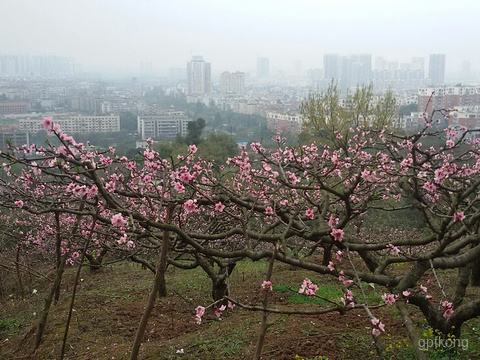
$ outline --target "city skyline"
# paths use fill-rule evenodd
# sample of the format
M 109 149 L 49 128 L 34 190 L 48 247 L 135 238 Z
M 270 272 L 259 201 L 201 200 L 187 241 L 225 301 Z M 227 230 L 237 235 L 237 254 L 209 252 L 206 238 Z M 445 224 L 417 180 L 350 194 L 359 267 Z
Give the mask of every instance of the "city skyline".
M 447 85 L 449 81 L 445 81 L 445 66 L 446 58 L 445 54 L 430 54 L 428 72 L 425 71 L 425 59 L 421 57 L 412 57 L 411 62 L 401 63 L 378 57 L 372 61 L 372 56 L 367 54 L 357 54 L 346 56 L 340 56 L 336 54 L 328 54 L 323 57 L 323 68 L 308 69 L 302 73 L 300 60 L 297 66 L 297 71 L 293 76 L 289 76 L 282 72 L 270 78 L 269 58 L 257 58 L 257 68 L 256 77 L 249 73 L 237 71 L 233 72 L 225 71 L 212 78 L 211 64 L 205 61 L 202 56 L 193 56 L 185 68 L 173 68 L 159 78 L 151 63 L 140 63 L 140 73 L 132 74 L 134 78 L 138 75 L 144 78 L 156 78 L 179 83 L 186 81 L 189 95 L 196 97 L 211 93 L 213 84 L 221 93 L 242 94 L 245 90 L 245 85 L 273 85 L 286 84 L 303 87 L 325 88 L 332 78 L 337 80 L 340 89 L 346 89 L 365 84 L 371 84 L 380 91 L 390 88 L 413 88 L 426 85 Z M 5 55 L 0 54 L 0 75 L 34 77 L 41 76 L 84 76 L 85 72 L 78 70 L 79 66 L 75 63 L 73 58 L 63 58 L 51 56 Z M 467 72 L 462 77 L 467 83 L 472 84 L 476 81 L 475 76 L 466 76 Z
M 105 71 L 138 71 L 142 63 L 151 65 L 151 69 L 162 70 L 181 67 L 194 55 L 201 55 L 212 64 L 212 71 L 216 76 L 225 71 L 243 71 L 255 74 L 257 58 L 269 58 L 271 75 L 280 70 L 293 74 L 301 67 L 303 73 L 308 69 L 322 67 L 323 56 L 328 53 L 346 56 L 353 54 L 368 54 L 407 63 L 412 56 L 428 58 L 429 54 L 443 53 L 447 56 L 446 69 L 447 74 L 461 71 L 464 60 L 469 60 L 473 72 L 480 72 L 480 45 L 468 41 L 472 34 L 480 32 L 480 25 L 475 18 L 480 9 L 480 3 L 473 1 L 461 1 L 453 8 L 448 1 L 433 1 L 415 2 L 408 0 L 386 4 L 377 0 L 314 1 L 310 0 L 290 1 L 230 1 L 209 0 L 201 3 L 191 0 L 181 0 L 174 2 L 147 0 L 143 2 L 106 0 L 98 1 L 67 2 L 58 0 L 21 0 L 4 4 L 0 19 L 0 54 L 32 54 L 72 57 L 86 69 Z

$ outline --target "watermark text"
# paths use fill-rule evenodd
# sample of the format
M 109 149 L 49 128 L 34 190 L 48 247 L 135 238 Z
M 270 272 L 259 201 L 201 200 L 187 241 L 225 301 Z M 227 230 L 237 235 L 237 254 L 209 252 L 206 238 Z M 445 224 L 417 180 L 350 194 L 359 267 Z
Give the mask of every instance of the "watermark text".
M 468 339 L 450 338 L 444 338 L 440 336 L 436 336 L 436 337 L 424 339 L 420 339 L 418 343 L 420 350 L 439 349 L 445 349 L 460 348 L 464 351 L 468 349 Z

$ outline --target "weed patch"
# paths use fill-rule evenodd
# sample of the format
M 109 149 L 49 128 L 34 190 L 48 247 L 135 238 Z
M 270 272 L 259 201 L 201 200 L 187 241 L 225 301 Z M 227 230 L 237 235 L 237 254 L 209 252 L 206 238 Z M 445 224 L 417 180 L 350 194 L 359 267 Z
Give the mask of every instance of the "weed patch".
M 293 305 L 306 304 L 328 305 L 329 303 L 321 298 L 331 299 L 333 301 L 338 301 L 344 295 L 338 288 L 332 285 L 328 284 L 320 286 L 316 294 L 318 296 L 308 296 L 304 294 L 300 294 L 289 286 L 282 284 L 273 284 L 273 290 L 277 292 L 282 292 L 288 294 L 288 303 Z

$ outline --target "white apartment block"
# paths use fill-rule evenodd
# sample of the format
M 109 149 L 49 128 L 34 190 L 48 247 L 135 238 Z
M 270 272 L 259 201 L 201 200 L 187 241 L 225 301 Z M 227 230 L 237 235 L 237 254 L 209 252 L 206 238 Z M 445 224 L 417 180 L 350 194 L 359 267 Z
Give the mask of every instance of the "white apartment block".
M 245 93 L 245 74 L 242 72 L 236 72 L 232 73 L 228 72 L 223 72 L 220 76 L 220 92 L 223 94 L 238 94 L 240 95 Z
M 177 135 L 185 136 L 188 131 L 187 125 L 192 120 L 185 115 L 183 111 L 173 111 L 165 110 L 155 114 L 137 116 L 137 120 L 138 132 L 143 140 L 150 138 L 155 139 L 175 139 Z
M 63 116 L 61 115 L 57 116 L 53 115 L 53 124 L 59 124 L 63 132 L 68 134 L 75 133 L 87 133 L 100 132 L 104 133 L 111 132 L 116 132 L 120 131 L 120 116 L 116 115 L 87 116 L 83 115 L 73 116 Z M 40 131 L 45 129 L 43 125 L 43 118 L 26 118 L 19 120 L 19 129 L 33 133 Z
M 211 68 L 210 63 L 205 62 L 201 56 L 193 56 L 191 61 L 187 63 L 187 74 L 188 90 L 188 94 L 194 96 L 203 96 L 211 92 Z
M 441 86 L 439 87 L 423 87 L 418 89 L 418 96 L 431 96 L 433 92 L 435 96 L 444 95 L 475 95 L 480 94 L 480 86 Z
M 302 126 L 304 121 L 304 117 L 302 115 L 298 114 L 293 115 L 268 112 L 266 116 L 267 120 L 267 126 L 272 132 L 281 134 L 288 133 L 299 134 L 302 130 Z

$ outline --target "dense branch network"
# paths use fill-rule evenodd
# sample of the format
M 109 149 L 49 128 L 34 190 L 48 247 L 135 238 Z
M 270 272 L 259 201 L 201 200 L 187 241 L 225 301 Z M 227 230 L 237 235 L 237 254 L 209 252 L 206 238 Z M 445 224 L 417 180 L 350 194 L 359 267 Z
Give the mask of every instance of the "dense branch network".
M 68 255 L 68 263 L 75 263 L 83 244 L 81 240 L 93 233 L 92 242 L 87 255 L 106 251 L 147 264 L 148 254 L 159 250 L 164 232 L 170 233 L 168 263 L 185 268 L 200 266 L 216 281 L 223 282 L 238 260 L 245 258 L 256 260 L 269 258 L 338 279 L 342 288 L 352 280 L 384 286 L 386 302 L 405 301 L 420 308 L 433 325 L 445 332 L 459 329 L 463 322 L 480 314 L 478 301 L 462 302 L 465 287 L 447 294 L 452 299 L 433 299 L 424 286 L 435 269 L 456 269 L 470 267 L 480 255 L 479 228 L 480 145 L 465 128 L 447 128 L 443 131 L 433 131 L 427 118 L 424 130 L 410 136 L 361 128 L 349 129 L 344 148 L 334 148 L 314 144 L 295 148 L 283 146 L 280 138 L 278 149 L 266 149 L 255 142 L 219 169 L 197 156 L 195 144 L 189 147 L 188 153 L 173 160 L 162 159 L 152 148 L 144 150 L 142 162 L 116 156 L 113 148 L 99 152 L 75 140 L 46 118 L 44 127 L 58 139 L 56 145 L 13 147 L 0 155 L 4 161 L 0 195 L 1 205 L 11 211 L 6 223 L 13 223 L 29 216 L 31 226 L 21 233 L 23 243 L 40 251 L 49 252 L 55 250 L 53 219 L 57 215 L 65 234 L 73 226 L 79 226 L 81 231 L 74 236 L 64 237 L 60 245 L 61 253 Z M 399 212 L 409 208 L 422 219 L 426 231 L 371 233 L 364 224 L 391 212 Z M 323 254 L 323 264 L 316 263 L 311 254 Z M 342 261 L 345 254 L 355 257 L 355 262 Z M 212 264 L 217 264 L 222 270 L 215 274 Z M 171 219 L 167 221 L 167 208 L 171 209 Z M 405 271 L 397 271 L 399 263 Z

